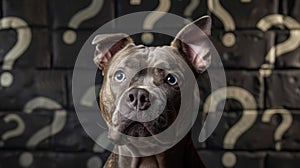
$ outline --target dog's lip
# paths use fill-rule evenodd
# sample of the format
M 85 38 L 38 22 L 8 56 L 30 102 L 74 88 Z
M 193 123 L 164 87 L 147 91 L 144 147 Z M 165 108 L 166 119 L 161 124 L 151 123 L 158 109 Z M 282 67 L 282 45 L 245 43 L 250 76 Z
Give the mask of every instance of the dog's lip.
M 128 133 L 134 126 L 139 125 L 145 128 L 147 132 L 151 135 L 152 135 L 151 131 L 147 130 L 149 129 L 143 124 L 145 123 L 134 121 L 132 122 L 124 129 L 124 132 L 127 136 L 128 134 Z

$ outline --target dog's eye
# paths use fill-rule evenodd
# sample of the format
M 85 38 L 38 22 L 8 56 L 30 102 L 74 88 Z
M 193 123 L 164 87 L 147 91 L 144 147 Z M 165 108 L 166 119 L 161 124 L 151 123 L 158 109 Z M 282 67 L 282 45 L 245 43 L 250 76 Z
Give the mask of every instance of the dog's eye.
M 171 85 L 172 85 L 172 86 L 177 84 L 177 78 L 170 74 L 168 74 L 166 78 L 167 83 Z
M 125 74 L 121 71 L 117 71 L 114 76 L 114 77 L 116 81 L 121 82 L 125 79 Z

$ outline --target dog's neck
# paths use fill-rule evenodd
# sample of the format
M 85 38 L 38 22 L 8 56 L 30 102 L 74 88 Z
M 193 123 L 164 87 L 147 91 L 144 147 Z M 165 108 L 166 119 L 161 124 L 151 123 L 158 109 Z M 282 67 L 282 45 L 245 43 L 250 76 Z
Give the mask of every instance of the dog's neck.
M 190 133 L 184 137 L 180 142 L 171 148 L 166 151 L 162 153 L 151 156 L 143 157 L 133 157 L 123 156 L 115 154 L 111 155 L 110 159 L 108 160 L 114 160 L 113 162 L 119 164 L 117 165 L 110 165 L 110 161 L 106 164 L 106 168 L 116 168 L 114 167 L 123 168 L 166 168 L 170 167 L 175 168 L 192 167 L 196 165 L 200 165 L 204 168 L 205 167 L 201 160 L 200 159 L 194 146 L 192 142 L 191 136 Z

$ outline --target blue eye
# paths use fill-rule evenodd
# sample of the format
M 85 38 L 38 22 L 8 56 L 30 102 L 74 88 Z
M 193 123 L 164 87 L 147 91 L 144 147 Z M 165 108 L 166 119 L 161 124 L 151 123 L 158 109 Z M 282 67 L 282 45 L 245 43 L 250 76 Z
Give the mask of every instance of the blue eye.
M 172 85 L 176 85 L 177 83 L 177 78 L 170 74 L 168 74 L 166 78 L 166 80 L 168 83 L 168 84 Z
M 116 81 L 121 82 L 125 79 L 125 74 L 121 71 L 117 71 L 114 76 L 114 77 Z

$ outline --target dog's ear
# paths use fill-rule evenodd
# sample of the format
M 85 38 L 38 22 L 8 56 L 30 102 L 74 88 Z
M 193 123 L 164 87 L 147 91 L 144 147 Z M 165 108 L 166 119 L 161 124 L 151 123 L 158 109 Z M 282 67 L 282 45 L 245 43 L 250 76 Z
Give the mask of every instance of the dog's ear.
M 176 36 L 174 40 L 172 41 L 171 46 L 177 47 L 179 51 L 183 53 L 183 55 L 185 58 L 192 66 L 196 72 L 200 73 L 204 71 L 209 67 L 211 60 L 211 56 L 209 38 L 206 36 L 210 36 L 211 32 L 211 19 L 209 16 L 205 16 L 200 18 L 189 24 L 180 30 L 180 31 Z M 201 31 L 199 29 L 200 27 Z
M 94 60 L 95 64 L 99 67 L 99 69 L 103 70 L 104 67 L 110 60 L 115 54 L 124 48 L 129 44 L 133 44 L 133 42 L 131 38 L 126 34 L 120 33 L 116 34 L 100 34 L 94 37 L 93 41 L 92 42 L 93 45 L 96 45 L 96 47 L 94 55 Z

